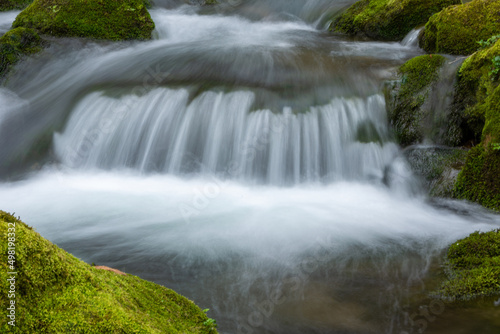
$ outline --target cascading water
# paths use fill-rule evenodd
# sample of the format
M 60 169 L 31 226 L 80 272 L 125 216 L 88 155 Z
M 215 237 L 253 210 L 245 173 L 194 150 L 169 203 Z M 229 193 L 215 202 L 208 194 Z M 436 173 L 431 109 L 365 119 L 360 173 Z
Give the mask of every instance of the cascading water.
M 0 185 L 0 209 L 16 212 L 43 235 L 86 261 L 112 266 L 171 287 L 210 310 L 209 316 L 217 319 L 220 333 L 414 333 L 409 317 L 431 302 L 422 295 L 435 285 L 429 275 L 448 244 L 476 230 L 490 230 L 500 225 L 500 218 L 476 206 L 457 201 L 440 201 L 433 206 L 413 188 L 413 179 L 388 129 L 381 86 L 397 65 L 421 52 L 410 39 L 403 43 L 357 42 L 325 34 L 325 13 L 332 13 L 348 3 L 328 1 L 222 1 L 219 7 L 191 7 L 174 0 L 156 2 L 164 7 L 150 10 L 157 27 L 153 41 L 108 44 L 69 39 L 54 40 L 45 52 L 19 64 L 0 91 L 0 172 L 5 181 Z M 484 333 L 497 333 L 498 325 L 486 311 L 474 322 L 466 322 L 468 311 L 445 306 L 438 320 L 427 320 L 427 333 L 455 333 L 458 328 L 472 331 L 478 322 L 489 324 Z M 35 168 L 19 177 L 19 169 Z
M 378 95 L 365 98 L 335 98 L 327 105 L 316 107 L 297 115 L 292 114 L 291 108 L 285 108 L 281 114 L 274 114 L 269 110 L 250 110 L 256 98 L 254 93 L 242 91 L 228 93 L 207 91 L 189 102 L 189 92 L 185 89 L 171 90 L 159 87 L 142 96 L 129 96 L 117 99 L 98 93 L 89 94 L 76 105 L 63 134 L 56 134 L 54 143 L 57 156 L 68 165 L 105 168 L 128 167 L 144 172 L 153 171 L 177 175 L 184 172 L 215 173 L 224 175 L 230 178 L 261 181 L 272 184 L 296 184 L 302 182 L 373 178 L 382 179 L 384 167 L 397 155 L 397 148 L 393 143 L 359 142 L 371 136 L 380 140 L 388 138 L 383 97 Z

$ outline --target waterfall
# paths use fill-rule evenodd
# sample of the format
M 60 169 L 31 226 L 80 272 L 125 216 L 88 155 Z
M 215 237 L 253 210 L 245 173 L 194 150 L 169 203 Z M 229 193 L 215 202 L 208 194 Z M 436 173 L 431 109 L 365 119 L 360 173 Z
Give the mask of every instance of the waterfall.
M 54 143 L 57 156 L 68 166 L 82 168 L 131 168 L 141 171 L 175 174 L 192 173 L 214 173 L 225 177 L 280 185 L 304 182 L 329 181 L 348 179 L 361 180 L 369 178 L 382 179 L 384 169 L 394 158 L 398 151 L 396 146 L 389 141 L 383 96 L 376 95 L 365 98 L 334 98 L 327 105 L 311 107 L 307 112 L 295 114 L 286 106 L 281 113 L 274 113 L 270 110 L 252 110 L 256 94 L 248 91 L 238 91 L 229 93 L 208 91 L 190 100 L 188 89 L 157 88 L 142 96 L 125 95 L 118 98 L 108 96 L 103 92 L 90 93 L 77 103 L 64 131 L 55 135 Z

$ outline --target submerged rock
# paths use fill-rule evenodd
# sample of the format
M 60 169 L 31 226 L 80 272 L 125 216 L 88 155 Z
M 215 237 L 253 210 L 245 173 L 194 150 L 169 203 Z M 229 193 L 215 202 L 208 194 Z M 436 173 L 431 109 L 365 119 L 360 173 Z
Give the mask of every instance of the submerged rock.
M 330 30 L 345 33 L 352 35 L 364 35 L 370 38 L 381 40 L 402 40 L 411 30 L 420 25 L 425 24 L 432 15 L 451 5 L 459 4 L 460 0 L 361 0 L 354 4 L 331 24 Z
M 13 24 L 13 27 L 21 27 L 32 28 L 43 34 L 68 37 L 85 37 L 89 38 L 113 40 L 150 39 L 154 24 L 146 8 L 145 0 L 127 0 L 123 1 L 111 0 L 107 1 L 93 0 L 78 2 L 58 0 L 35 0 L 30 6 L 20 13 Z
M 433 197 L 446 197 L 448 198 L 453 196 L 453 190 L 459 173 L 464 166 L 467 153 L 467 150 L 460 148 L 456 148 L 441 146 L 412 146 L 404 150 L 404 155 L 409 163 L 414 174 L 420 178 L 421 182 L 429 195 Z
M 0 301 L 4 310 L 14 302 L 15 308 L 15 328 L 6 323 L 11 320 L 4 316 L 4 320 L 0 324 L 1 332 L 24 333 L 169 333 L 190 333 L 217 334 L 216 327 L 213 319 L 207 318 L 206 314 L 192 302 L 169 289 L 131 275 L 118 275 L 114 272 L 97 269 L 79 260 L 42 237 L 31 228 L 11 215 L 0 210 L 0 276 L 5 297 Z M 11 297 L 7 298 L 10 284 L 7 280 L 10 276 L 9 272 L 16 272 L 14 290 Z M 8 246 L 13 255 L 8 259 Z
M 444 53 L 460 55 L 466 55 L 471 54 L 479 48 L 478 41 L 485 40 L 496 34 L 500 34 L 500 1 L 496 0 L 474 0 L 468 3 L 449 7 L 431 17 L 420 37 L 419 42 L 420 46 L 428 52 L 435 53 Z

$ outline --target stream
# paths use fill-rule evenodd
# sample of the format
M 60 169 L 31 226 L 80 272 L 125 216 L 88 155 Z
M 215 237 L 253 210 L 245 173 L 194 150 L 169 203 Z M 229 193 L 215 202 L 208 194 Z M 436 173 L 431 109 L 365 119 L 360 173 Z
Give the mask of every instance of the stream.
M 0 208 L 17 215 L 46 238 L 88 263 L 110 266 L 170 288 L 194 301 L 217 321 L 220 334 L 441 333 L 500 333 L 500 310 L 490 297 L 471 303 L 449 304 L 428 298 L 428 293 L 438 287 L 445 249 L 451 243 L 477 230 L 488 231 L 500 227 L 500 217 L 477 205 L 462 201 L 429 199 L 403 157 L 388 124 L 382 86 L 406 60 L 424 53 L 416 44 L 417 31 L 412 32 L 401 42 L 375 42 L 331 34 L 327 30 L 330 17 L 354 1 L 316 0 L 227 0 L 216 6 L 188 6 L 183 1 L 163 0 L 149 11 L 156 25 L 152 41 L 110 43 L 68 38 L 50 39 L 50 46 L 41 53 L 19 63 L 0 89 Z M 6 31 L 18 12 L 0 13 L 0 34 Z

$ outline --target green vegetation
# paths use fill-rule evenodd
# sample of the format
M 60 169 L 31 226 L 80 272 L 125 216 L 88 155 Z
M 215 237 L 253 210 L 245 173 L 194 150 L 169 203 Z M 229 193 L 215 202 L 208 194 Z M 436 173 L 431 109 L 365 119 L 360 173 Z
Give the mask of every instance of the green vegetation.
M 413 58 L 400 67 L 399 72 L 402 78 L 401 84 L 394 99 L 394 105 L 389 111 L 389 119 L 395 131 L 400 144 L 405 145 L 410 145 L 419 142 L 423 139 L 422 121 L 426 116 L 426 112 L 422 107 L 428 96 L 431 86 L 439 78 L 439 71 L 445 61 L 445 57 L 438 55 L 424 55 Z
M 497 35 L 493 36 L 487 40 L 486 41 L 482 40 L 477 43 L 480 45 L 481 49 L 488 48 L 493 45 L 496 41 L 500 39 L 500 35 Z
M 400 95 L 405 96 L 413 95 L 425 88 L 438 78 L 438 71 L 445 62 L 445 58 L 440 55 L 422 55 L 411 59 L 401 66 L 399 70 L 403 77 L 403 83 L 401 88 Z
M 4 0 L 0 1 L 0 11 L 5 11 L 18 9 L 23 9 L 27 7 L 34 0 Z
M 500 11 L 500 1 L 496 0 L 474 0 L 466 4 L 449 7 L 436 14 L 431 17 L 425 27 L 424 33 L 420 35 L 419 43 L 421 47 L 428 52 L 435 53 L 443 53 L 468 55 L 473 53 L 479 48 L 478 41 L 483 40 L 487 40 L 491 37 L 500 33 L 500 20 L 498 19 Z
M 426 23 L 429 18 L 432 15 L 451 5 L 459 4 L 461 0 L 361 0 L 349 7 L 346 12 L 334 20 L 330 27 L 330 31 L 336 31 L 346 33 L 352 35 L 365 35 L 368 37 L 381 40 L 400 40 L 413 29 Z
M 485 233 L 475 232 L 465 238 L 458 241 L 451 245 L 447 253 L 446 272 L 448 279 L 433 295 L 450 300 L 466 300 L 480 296 L 487 296 L 500 294 L 500 229 Z
M 1 308 L 6 311 L 11 300 L 15 300 L 15 328 L 6 323 L 11 320 L 4 315 L 0 322 L 0 331 L 12 333 L 158 333 L 198 333 L 217 334 L 215 322 L 209 318 L 194 303 L 166 288 L 130 275 L 120 275 L 113 272 L 97 269 L 79 260 L 43 238 L 30 227 L 11 215 L 0 210 L 0 257 L 0 286 L 3 294 L 0 300 Z M 15 225 L 15 262 L 8 258 L 8 237 L 13 237 L 11 228 Z M 11 271 L 17 272 L 15 284 L 15 298 L 7 298 L 7 294 L 10 289 L 8 278 Z
M 464 168 L 458 178 L 454 192 L 457 198 L 466 199 L 477 202 L 491 209 L 500 210 L 500 161 L 500 153 L 496 148 L 500 140 L 500 93 L 499 76 L 495 71 L 496 67 L 495 61 L 500 55 L 500 39 L 488 48 L 478 51 L 463 63 L 458 76 L 456 100 L 455 105 L 459 107 L 467 118 L 469 123 L 480 143 L 470 151 Z
M 467 157 L 465 166 L 459 175 L 455 185 L 454 194 L 455 197 L 474 201 L 488 208 L 496 210 L 500 210 L 500 153 L 489 144 L 486 148 L 482 145 L 478 145 L 471 149 Z
M 75 0 L 71 1 L 63 0 L 35 0 L 30 6 L 20 13 L 13 24 L 13 27 L 23 27 L 35 29 L 40 33 L 64 37 L 85 37 L 99 39 L 118 40 L 141 39 L 150 39 L 154 24 L 147 10 L 144 0 Z
M 4 75 L 10 68 L 20 60 L 23 56 L 33 54 L 42 50 L 42 46 L 41 48 L 42 43 L 40 38 L 34 30 L 25 28 L 16 28 L 8 32 L 0 37 L 0 77 Z
M 498 79 L 498 77 L 500 70 L 500 56 L 495 56 L 492 60 L 492 69 L 489 73 L 489 76 L 494 80 Z

